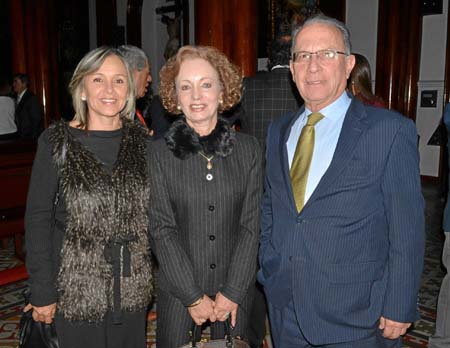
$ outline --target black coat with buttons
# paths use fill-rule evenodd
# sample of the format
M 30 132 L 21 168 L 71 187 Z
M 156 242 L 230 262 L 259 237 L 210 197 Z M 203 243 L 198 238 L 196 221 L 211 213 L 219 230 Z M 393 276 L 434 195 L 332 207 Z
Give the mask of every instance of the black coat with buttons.
M 262 191 L 262 159 L 260 147 L 255 138 L 232 130 L 226 121 L 219 119 L 216 127 L 210 135 L 201 137 L 187 125 L 183 118 L 173 123 L 165 138 L 152 142 L 150 153 L 151 168 L 150 181 L 151 192 L 150 199 L 150 232 L 153 248 L 159 262 L 158 286 L 178 299 L 186 306 L 194 302 L 204 294 L 213 296 L 219 291 L 235 303 L 241 303 L 255 280 L 259 234 L 260 202 Z M 209 166 L 207 158 L 211 158 Z

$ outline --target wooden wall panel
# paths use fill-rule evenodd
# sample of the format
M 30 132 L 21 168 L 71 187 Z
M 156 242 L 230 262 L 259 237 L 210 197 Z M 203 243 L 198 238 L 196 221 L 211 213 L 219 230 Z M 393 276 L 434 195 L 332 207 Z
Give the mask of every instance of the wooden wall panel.
M 257 65 L 257 34 L 256 32 L 257 0 L 243 0 L 239 1 L 233 0 L 195 0 L 195 7 L 196 14 L 195 27 L 196 44 L 214 46 L 223 52 L 236 64 L 241 67 L 243 74 L 247 76 L 255 74 Z
M 53 119 L 59 119 L 58 90 L 58 64 L 56 55 L 57 37 L 55 8 L 57 0 L 21 0 L 23 1 L 9 0 L 9 7 L 11 19 L 12 45 L 12 68 L 14 73 L 22 72 L 28 74 L 30 78 L 30 90 L 34 92 L 38 97 L 44 109 L 44 125 L 48 126 Z
M 418 89 L 417 84 L 419 76 L 422 26 L 422 20 L 420 2 L 405 0 L 400 0 L 393 2 L 386 0 L 379 0 L 377 54 L 376 79 L 376 94 L 383 98 L 389 108 L 394 109 L 415 120 L 416 115 L 417 97 Z
M 117 40 L 114 36 L 117 25 L 117 11 L 116 0 L 104 0 L 100 1 L 96 0 L 96 5 L 97 32 L 97 40 L 98 46 L 106 45 L 110 45 L 114 44 Z
M 127 5 L 127 44 L 133 45 L 138 47 L 142 47 L 141 32 L 141 22 L 142 8 L 143 0 L 128 0 Z

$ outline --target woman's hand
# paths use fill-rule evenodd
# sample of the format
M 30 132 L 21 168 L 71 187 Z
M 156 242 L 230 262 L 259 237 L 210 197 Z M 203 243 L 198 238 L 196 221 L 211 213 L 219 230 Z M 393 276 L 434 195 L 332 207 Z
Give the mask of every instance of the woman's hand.
M 216 316 L 214 312 L 214 301 L 206 295 L 204 295 L 203 298 L 199 304 L 192 307 L 188 307 L 188 311 L 195 323 L 199 326 L 208 320 L 212 322 L 216 322 Z
M 238 306 L 238 304 L 232 301 L 227 298 L 222 294 L 218 292 L 215 298 L 215 302 L 214 311 L 218 321 L 225 321 L 231 313 L 231 324 L 234 328 L 236 325 L 236 321 Z
M 28 304 L 24 309 L 23 311 L 26 312 L 33 309 L 32 316 L 34 320 L 39 322 L 43 322 L 47 324 L 51 324 L 55 315 L 56 309 L 56 303 L 54 303 L 49 305 L 40 307 L 34 306 L 32 304 Z

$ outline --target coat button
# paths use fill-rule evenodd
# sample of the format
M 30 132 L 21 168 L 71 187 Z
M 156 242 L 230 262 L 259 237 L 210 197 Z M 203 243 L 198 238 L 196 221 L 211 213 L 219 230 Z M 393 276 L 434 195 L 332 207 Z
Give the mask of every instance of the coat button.
M 209 205 L 208 210 L 212 212 L 213 211 L 215 210 L 215 206 L 213 205 Z
M 210 173 L 209 172 L 206 176 L 206 180 L 209 181 L 211 181 L 213 179 L 213 175 Z
M 217 238 L 213 235 L 210 235 L 209 238 L 210 241 L 213 241 Z
M 305 220 L 302 218 L 301 217 L 297 217 L 296 220 L 296 221 L 298 224 L 303 223 L 304 223 Z
M 215 269 L 216 268 L 216 264 L 212 263 L 214 264 L 210 264 L 210 267 L 211 269 Z

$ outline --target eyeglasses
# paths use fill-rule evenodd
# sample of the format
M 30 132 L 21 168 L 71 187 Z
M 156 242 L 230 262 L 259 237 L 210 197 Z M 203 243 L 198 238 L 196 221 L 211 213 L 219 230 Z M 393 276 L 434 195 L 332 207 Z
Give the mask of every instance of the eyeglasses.
M 325 64 L 329 63 L 333 60 L 339 55 L 349 56 L 344 52 L 331 49 L 325 49 L 314 52 L 302 51 L 294 52 L 292 55 L 292 61 L 296 63 L 306 64 L 311 61 L 313 55 L 316 55 L 320 63 Z

